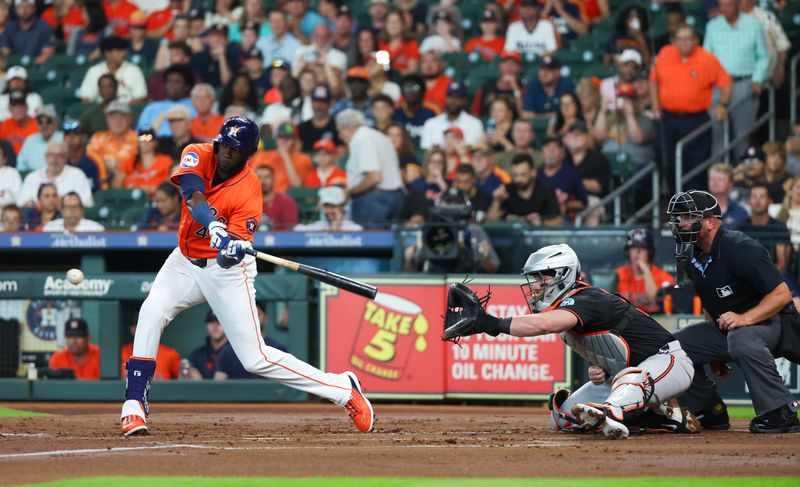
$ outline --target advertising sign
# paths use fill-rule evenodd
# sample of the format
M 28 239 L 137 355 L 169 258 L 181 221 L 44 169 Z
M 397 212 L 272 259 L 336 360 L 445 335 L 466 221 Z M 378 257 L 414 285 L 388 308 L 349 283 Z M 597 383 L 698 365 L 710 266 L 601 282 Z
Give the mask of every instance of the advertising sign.
M 354 371 L 371 397 L 396 398 L 443 398 L 445 384 L 444 369 L 445 364 L 443 343 L 440 339 L 445 296 L 441 279 L 410 278 L 393 280 L 373 280 L 367 281 L 378 286 L 380 291 L 373 301 L 323 284 L 320 291 L 321 367 L 330 372 Z

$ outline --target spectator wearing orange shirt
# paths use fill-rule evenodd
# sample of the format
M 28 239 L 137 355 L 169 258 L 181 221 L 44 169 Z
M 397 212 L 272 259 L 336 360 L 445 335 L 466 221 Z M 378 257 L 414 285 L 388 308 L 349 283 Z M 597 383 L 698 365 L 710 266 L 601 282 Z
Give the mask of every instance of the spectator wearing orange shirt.
M 444 68 L 444 63 L 442 59 L 441 54 L 435 51 L 431 51 L 421 55 L 420 62 L 420 71 L 425 81 L 426 87 L 424 101 L 434 104 L 441 110 L 444 108 L 444 104 L 448 88 L 452 80 L 451 78 L 443 74 Z
M 652 263 L 652 259 L 655 253 L 655 242 L 652 234 L 648 229 L 641 228 L 628 231 L 625 247 L 625 252 L 629 262 L 615 270 L 615 278 L 612 290 L 618 293 L 640 309 L 650 314 L 663 312 L 663 304 L 658 295 L 659 290 L 675 284 L 675 278 L 670 274 Z
M 696 32 L 691 26 L 683 26 L 676 31 L 674 44 L 663 47 L 657 55 L 650 73 L 650 91 L 652 110 L 656 118 L 661 120 L 660 136 L 665 153 L 668 183 L 672 185 L 675 178 L 675 147 L 679 140 L 710 120 L 708 111 L 712 104 L 712 91 L 716 86 L 720 91 L 720 99 L 714 114 L 719 123 L 727 118 L 727 107 L 730 102 L 732 80 L 716 57 L 699 45 Z M 683 147 L 683 173 L 687 172 L 710 157 L 712 140 L 710 132 L 705 132 Z M 705 188 L 705 178 L 701 174 L 683 187 L 697 189 Z
M 153 38 L 163 38 L 172 39 L 173 35 L 172 28 L 177 16 L 187 12 L 191 3 L 180 0 L 170 0 L 169 4 L 164 9 L 152 12 L 149 16 L 147 26 L 148 37 Z
M 49 24 L 54 31 L 61 25 L 64 41 L 68 41 L 73 31 L 78 29 L 85 28 L 87 24 L 87 20 L 84 16 L 83 7 L 75 2 L 59 2 L 43 10 L 40 19 Z
M 138 132 L 138 150 L 135 159 L 119 165 L 112 186 L 116 188 L 137 188 L 152 194 L 159 185 L 167 181 L 173 161 L 171 157 L 158 151 L 158 142 L 155 132 L 151 129 L 143 129 Z
M 191 135 L 196 139 L 202 142 L 210 142 L 218 134 L 224 120 L 223 116 L 217 113 L 211 112 L 216 101 L 216 95 L 212 85 L 205 83 L 201 83 L 194 86 L 191 91 L 191 98 L 192 104 L 197 112 L 197 116 L 192 119 L 190 126 Z
M 119 167 L 129 167 L 137 155 L 137 134 L 131 127 L 132 120 L 130 107 L 127 103 L 119 101 L 112 101 L 105 110 L 108 130 L 96 132 L 90 139 L 87 148 L 87 155 L 94 160 L 98 167 L 98 171 L 101 184 L 113 180 L 115 174 L 119 171 Z
M 72 369 L 75 374 L 75 378 L 79 380 L 100 380 L 100 347 L 90 343 L 90 338 L 87 322 L 80 318 L 72 318 L 65 324 L 65 332 L 67 347 L 54 353 L 50 358 L 49 365 L 50 369 Z
M 260 150 L 253 156 L 251 165 L 254 169 L 263 166 L 268 166 L 272 168 L 274 175 L 274 187 L 277 192 L 282 193 L 291 188 L 301 187 L 308 173 L 313 171 L 313 162 L 307 154 L 300 152 L 301 142 L 297 136 L 298 132 L 296 127 L 290 122 L 283 122 L 278 126 L 276 135 L 277 149 L 264 151 Z
M 11 116 L 0 124 L 0 139 L 4 139 L 10 143 L 14 151 L 15 155 L 18 155 L 25 140 L 29 136 L 38 132 L 39 128 L 36 120 L 29 116 L 25 92 L 15 91 L 9 94 L 9 109 Z
M 501 26 L 498 17 L 497 12 L 488 6 L 482 13 L 480 24 L 481 36 L 472 38 L 467 41 L 464 51 L 470 53 L 476 52 L 481 56 L 484 61 L 490 61 L 502 52 L 505 44 L 505 38 L 500 35 Z
M 178 379 L 180 372 L 181 355 L 175 350 L 160 343 L 156 355 L 156 367 L 154 376 L 154 380 L 161 380 Z M 120 351 L 121 365 L 121 378 L 126 378 L 126 366 L 128 359 L 133 355 L 133 342 L 122 346 Z M 134 323 L 129 327 L 132 338 L 134 336 L 138 325 Z
M 337 151 L 334 142 L 330 139 L 321 139 L 313 144 L 314 154 L 314 161 L 316 168 L 308 172 L 304 180 L 304 187 L 314 188 L 332 186 L 346 187 L 346 174 L 344 170 L 336 165 L 336 157 Z
M 107 0 L 102 3 L 102 7 L 106 17 L 114 31 L 114 34 L 121 37 L 128 37 L 129 33 L 131 15 L 137 10 L 137 6 L 125 0 Z
M 418 43 L 413 39 L 407 27 L 404 14 L 398 9 L 394 8 L 387 13 L 378 44 L 379 49 L 387 51 L 389 54 L 392 68 L 402 74 L 408 74 L 416 71 L 419 64 L 420 56 Z

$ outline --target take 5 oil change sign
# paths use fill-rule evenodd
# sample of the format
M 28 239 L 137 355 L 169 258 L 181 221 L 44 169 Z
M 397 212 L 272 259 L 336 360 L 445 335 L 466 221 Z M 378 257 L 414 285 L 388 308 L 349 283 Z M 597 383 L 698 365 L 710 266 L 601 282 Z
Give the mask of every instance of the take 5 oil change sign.
M 321 367 L 328 372 L 355 371 L 371 397 L 402 398 L 443 398 L 445 382 L 445 368 L 444 345 L 441 340 L 442 326 L 441 316 L 444 308 L 445 293 L 442 280 L 408 278 L 399 280 L 374 280 L 368 282 L 379 287 L 379 293 L 373 301 L 327 286 L 322 287 L 320 297 L 320 317 Z
M 530 338 L 521 338 L 504 335 L 493 337 L 481 334 L 464 338 L 457 344 L 441 341 L 444 309 L 448 285 L 442 278 L 372 279 L 380 292 L 373 301 L 327 286 L 322 287 L 320 297 L 321 366 L 329 372 L 356 371 L 371 398 L 475 398 L 542 399 L 567 383 L 570 376 L 567 348 L 558 335 Z M 482 278 L 468 283 L 481 296 L 488 291 L 490 281 L 492 295 L 486 311 L 501 318 L 529 313 L 516 280 L 507 278 Z

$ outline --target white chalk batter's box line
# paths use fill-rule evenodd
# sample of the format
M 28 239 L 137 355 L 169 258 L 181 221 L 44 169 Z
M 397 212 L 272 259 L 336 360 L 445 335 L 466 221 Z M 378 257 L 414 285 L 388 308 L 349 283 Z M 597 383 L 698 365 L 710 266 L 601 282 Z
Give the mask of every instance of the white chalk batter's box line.
M 123 453 L 131 451 L 166 449 L 195 449 L 235 451 L 293 450 L 330 449 L 329 445 L 309 446 L 274 446 L 252 447 L 229 447 L 192 444 L 165 444 L 163 445 L 153 445 L 129 447 L 117 447 L 86 449 L 56 450 L 36 452 L 0 454 L 0 460 L 6 460 L 60 456 L 85 456 Z M 573 446 L 577 442 L 563 442 L 544 440 L 516 444 L 498 445 L 492 447 L 509 448 L 524 448 L 550 446 Z M 488 445 L 458 444 L 431 445 L 421 444 L 419 445 L 393 445 L 388 448 L 488 448 Z

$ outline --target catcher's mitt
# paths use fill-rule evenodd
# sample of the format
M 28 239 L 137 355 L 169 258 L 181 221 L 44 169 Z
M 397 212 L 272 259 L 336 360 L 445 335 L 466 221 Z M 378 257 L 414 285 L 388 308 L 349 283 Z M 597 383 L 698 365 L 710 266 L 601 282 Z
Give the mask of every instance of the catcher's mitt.
M 450 286 L 448 294 L 446 314 L 445 315 L 443 340 L 457 342 L 462 337 L 484 332 L 497 336 L 498 333 L 496 329 L 497 318 L 486 314 L 485 307 L 491 297 L 491 290 L 484 296 L 479 298 L 473 290 L 463 283 L 455 283 Z

